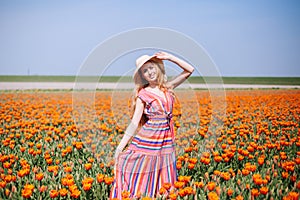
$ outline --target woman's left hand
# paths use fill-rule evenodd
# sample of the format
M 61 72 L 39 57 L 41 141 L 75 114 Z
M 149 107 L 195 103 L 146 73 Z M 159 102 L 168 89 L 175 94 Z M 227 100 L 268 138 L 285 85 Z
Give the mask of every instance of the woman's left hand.
M 172 59 L 174 56 L 173 55 L 166 52 L 158 52 L 154 54 L 156 58 L 163 60 L 172 60 Z

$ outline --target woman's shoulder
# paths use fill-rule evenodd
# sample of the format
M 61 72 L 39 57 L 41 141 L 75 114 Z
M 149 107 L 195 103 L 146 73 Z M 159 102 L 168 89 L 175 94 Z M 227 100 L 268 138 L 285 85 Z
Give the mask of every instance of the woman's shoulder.
M 147 93 L 144 88 L 142 88 L 138 91 L 137 96 L 138 97 L 145 102 L 147 102 L 148 95 L 147 94 Z
M 145 89 L 143 88 L 142 88 L 138 91 L 138 95 L 143 95 L 145 93 Z
M 139 91 L 137 96 L 145 102 L 148 103 L 152 102 L 155 98 L 155 96 L 151 92 L 144 88 L 141 88 L 143 89 L 139 89 L 141 90 Z

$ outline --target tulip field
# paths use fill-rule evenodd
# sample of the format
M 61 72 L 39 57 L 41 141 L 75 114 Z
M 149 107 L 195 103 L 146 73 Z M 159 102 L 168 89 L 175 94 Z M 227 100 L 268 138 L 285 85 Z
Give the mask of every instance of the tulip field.
M 217 97 L 212 104 L 209 90 L 175 90 L 175 94 L 179 97 L 175 104 L 173 115 L 176 137 L 176 163 L 178 178 L 173 187 L 167 182 L 160 189 L 156 199 L 234 199 L 238 200 L 261 199 L 300 199 L 300 90 L 294 89 L 277 89 L 265 90 L 226 90 L 223 96 Z M 94 91 L 94 103 L 84 98 L 89 91 L 78 91 L 81 97 L 74 102 L 74 91 L 47 91 L 37 90 L 35 91 L 11 91 L 1 92 L 0 100 L 0 199 L 108 199 L 114 179 L 114 152 L 130 120 L 130 98 L 131 91 Z M 127 191 L 123 191 L 123 199 L 130 199 Z M 146 196 L 141 195 L 139 199 L 152 199 Z M 217 100 L 224 97 L 225 101 Z

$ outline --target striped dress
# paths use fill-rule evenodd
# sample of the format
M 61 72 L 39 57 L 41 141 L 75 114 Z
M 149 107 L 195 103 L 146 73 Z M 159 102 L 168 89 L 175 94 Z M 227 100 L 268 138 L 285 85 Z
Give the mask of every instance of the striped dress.
M 110 197 L 121 199 L 122 191 L 126 191 L 130 193 L 130 198 L 133 198 L 142 196 L 155 197 L 164 183 L 171 183 L 172 186 L 177 179 L 174 140 L 174 133 L 172 117 L 172 112 L 174 99 L 168 90 L 165 93 L 165 99 L 151 92 L 141 88 L 137 96 L 145 103 L 144 113 L 148 119 L 144 125 L 140 128 L 125 151 L 121 152 L 118 158 L 116 166 L 115 179 L 111 192 Z

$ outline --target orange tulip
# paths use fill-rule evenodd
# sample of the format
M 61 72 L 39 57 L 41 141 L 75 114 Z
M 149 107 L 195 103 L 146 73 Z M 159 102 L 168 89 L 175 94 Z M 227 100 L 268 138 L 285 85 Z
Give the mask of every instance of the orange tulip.
M 112 177 L 105 177 L 104 180 L 104 182 L 108 185 L 112 184 L 114 180 L 114 178 Z
M 48 187 L 44 185 L 43 185 L 39 187 L 39 192 L 41 192 L 41 193 L 46 191 Z
M 266 195 L 268 192 L 268 188 L 266 187 L 261 187 L 260 189 L 260 193 L 264 195 Z
M 98 174 L 97 176 L 97 180 L 99 184 L 100 183 L 104 181 L 104 177 L 106 177 L 102 174 Z
M 169 190 L 171 187 L 172 186 L 171 183 L 165 183 L 161 186 L 167 190 Z
M 214 190 L 216 186 L 215 182 L 209 182 L 207 185 L 207 189 L 210 191 Z
M 51 198 L 56 198 L 59 194 L 60 193 L 56 190 L 51 190 L 49 195 L 50 195 Z
M 35 179 L 39 181 L 41 181 L 43 179 L 44 175 L 43 173 L 39 173 L 35 175 Z
M 198 188 L 203 188 L 204 187 L 204 183 L 202 182 L 194 182 L 194 185 Z
M 70 197 L 77 198 L 80 196 L 81 192 L 81 191 L 77 189 L 73 189 L 75 190 L 72 190 L 70 195 L 72 196 Z
M 183 187 L 185 184 L 185 182 L 181 181 L 177 181 L 174 183 L 174 187 L 178 189 L 183 188 Z
M 251 195 L 255 197 L 257 197 L 259 194 L 259 190 L 254 188 L 254 189 L 251 190 Z
M 227 191 L 227 195 L 229 196 L 233 196 L 232 195 L 234 192 L 235 191 L 229 188 Z
M 68 194 L 68 190 L 65 188 L 61 188 L 59 191 L 60 196 L 63 197 L 67 195 Z
M 32 194 L 32 190 L 24 189 L 22 191 L 22 197 L 26 198 L 30 198 Z
M 6 184 L 6 181 L 0 181 L 0 188 L 5 188 Z
M 218 197 L 217 193 L 213 192 L 209 192 L 208 195 L 208 200 L 219 200 L 219 195 Z
M 91 169 L 92 167 L 92 163 L 88 163 L 84 164 L 85 171 L 86 169 L 87 171 Z
M 169 197 L 171 200 L 176 200 L 177 198 L 177 194 L 173 193 L 174 194 L 170 194 Z
M 82 187 L 83 189 L 83 190 L 87 191 L 91 189 L 92 185 L 91 183 L 84 183 Z

